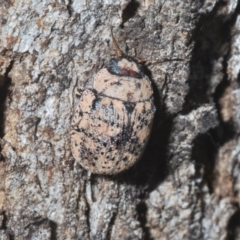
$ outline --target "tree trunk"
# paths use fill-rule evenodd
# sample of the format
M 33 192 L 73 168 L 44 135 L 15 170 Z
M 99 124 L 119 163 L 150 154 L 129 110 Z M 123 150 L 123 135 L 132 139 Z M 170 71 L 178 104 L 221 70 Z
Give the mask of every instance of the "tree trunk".
M 234 0 L 223 1 L 209 0 L 202 1 L 162 0 L 156 1 L 114 0 L 70 0 L 35 0 L 31 1 L 21 0 L 9 1 L 0 0 L 1 27 L 0 50 L 0 102 L 1 106 L 0 125 L 1 150 L 0 167 L 0 239 L 81 239 L 85 240 L 128 239 L 240 239 L 240 179 L 239 175 L 240 91 L 239 85 L 240 63 L 240 3 Z M 73 160 L 70 148 L 70 132 L 71 117 L 78 100 L 74 93 L 77 88 L 84 88 L 86 84 L 114 55 L 110 30 L 111 26 L 122 51 L 129 55 L 146 59 L 146 74 L 150 77 L 154 90 L 154 97 L 157 110 L 150 139 L 144 154 L 138 163 L 129 170 L 114 176 L 91 175 Z

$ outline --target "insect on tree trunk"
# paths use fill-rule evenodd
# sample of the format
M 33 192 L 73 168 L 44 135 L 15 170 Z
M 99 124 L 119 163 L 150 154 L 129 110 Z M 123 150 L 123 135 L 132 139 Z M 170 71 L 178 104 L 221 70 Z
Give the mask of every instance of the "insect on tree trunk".
M 81 239 L 85 240 L 128 239 L 240 239 L 239 185 L 239 152 L 240 112 L 239 67 L 240 9 L 238 1 L 187 1 L 173 0 L 147 1 L 125 0 L 41 1 L 9 0 L 0 2 L 0 35 L 0 110 L 0 239 Z M 121 50 L 130 56 L 140 59 L 145 59 L 145 73 L 150 79 L 153 87 L 156 112 L 149 142 L 140 160 L 131 168 L 123 173 L 111 176 L 93 174 L 89 175 L 73 158 L 70 148 L 70 130 L 71 118 L 78 100 L 75 95 L 76 89 L 84 89 L 97 73 L 115 54 L 112 46 L 111 27 Z

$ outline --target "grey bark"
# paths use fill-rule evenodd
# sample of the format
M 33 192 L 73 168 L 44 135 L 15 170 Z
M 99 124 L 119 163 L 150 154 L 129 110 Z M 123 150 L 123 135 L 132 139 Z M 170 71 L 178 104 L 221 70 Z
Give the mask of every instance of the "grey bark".
M 239 170 L 240 94 L 239 85 L 240 58 L 239 49 L 240 33 L 239 2 L 233 0 L 223 1 L 184 1 L 176 0 L 154 1 L 114 0 L 28 1 L 24 0 L 6 1 L 1 0 L 0 5 L 1 28 L 0 49 L 0 125 L 1 148 L 0 169 L 0 239 L 179 239 L 240 239 L 240 228 L 239 191 L 240 185 Z M 86 171 L 76 164 L 71 154 L 69 133 L 71 116 L 77 99 L 74 93 L 76 88 L 82 88 L 113 55 L 110 32 L 111 25 L 122 50 L 129 55 L 146 59 L 146 72 L 153 83 L 155 100 L 157 111 L 150 140 L 142 159 L 131 169 L 117 176 L 88 175 Z

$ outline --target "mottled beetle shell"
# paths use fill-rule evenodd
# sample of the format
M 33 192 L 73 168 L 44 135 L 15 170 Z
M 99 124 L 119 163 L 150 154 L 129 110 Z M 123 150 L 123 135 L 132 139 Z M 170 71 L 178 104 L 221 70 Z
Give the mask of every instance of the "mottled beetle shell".
M 147 143 L 151 129 L 152 124 L 155 111 L 155 107 L 153 103 L 153 93 L 150 80 L 142 71 L 141 64 L 131 58 L 126 58 L 122 57 L 120 58 L 112 59 L 107 67 L 100 70 L 94 78 L 92 86 L 84 90 L 81 97 L 72 119 L 71 134 L 71 143 L 72 153 L 76 161 L 84 168 L 93 173 L 114 175 L 121 172 L 131 167 L 141 156 Z

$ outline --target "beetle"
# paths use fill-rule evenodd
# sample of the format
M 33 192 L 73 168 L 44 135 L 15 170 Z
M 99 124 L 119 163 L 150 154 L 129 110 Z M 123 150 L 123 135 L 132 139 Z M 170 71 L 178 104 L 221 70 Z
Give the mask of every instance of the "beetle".
M 154 105 L 153 92 L 151 82 L 148 77 L 144 74 L 142 62 L 138 59 L 126 55 L 122 53 L 114 37 L 111 29 L 112 40 L 116 57 L 111 59 L 109 63 L 96 74 L 91 85 L 88 86 L 82 93 L 72 118 L 71 127 L 71 148 L 74 159 L 84 168 L 91 173 L 113 175 L 122 172 L 128 169 L 139 160 L 145 148 L 149 138 L 156 109 Z

